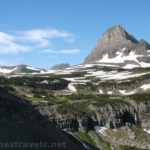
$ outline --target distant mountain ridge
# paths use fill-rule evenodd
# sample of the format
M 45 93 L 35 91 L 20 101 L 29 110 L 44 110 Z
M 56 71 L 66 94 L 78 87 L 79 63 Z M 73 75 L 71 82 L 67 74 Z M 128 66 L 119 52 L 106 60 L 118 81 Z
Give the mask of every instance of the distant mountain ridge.
M 0 74 L 19 74 L 34 73 L 41 73 L 46 71 L 43 69 L 36 68 L 26 65 L 20 64 L 22 65 L 10 66 L 0 66 Z

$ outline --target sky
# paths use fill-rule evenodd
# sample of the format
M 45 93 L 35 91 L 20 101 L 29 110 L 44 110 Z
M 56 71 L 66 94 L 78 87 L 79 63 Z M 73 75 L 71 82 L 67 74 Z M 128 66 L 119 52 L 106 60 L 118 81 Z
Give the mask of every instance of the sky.
M 72 65 L 81 64 L 87 56 L 96 45 L 97 41 L 101 38 L 102 34 L 110 27 L 118 24 L 124 27 L 127 31 L 133 35 L 139 40 L 142 38 L 149 42 L 150 42 L 150 10 L 149 8 L 150 4 L 150 0 L 0 0 L 0 65 L 9 65 L 26 64 L 35 67 L 49 69 L 53 64 L 65 63 L 69 63 Z

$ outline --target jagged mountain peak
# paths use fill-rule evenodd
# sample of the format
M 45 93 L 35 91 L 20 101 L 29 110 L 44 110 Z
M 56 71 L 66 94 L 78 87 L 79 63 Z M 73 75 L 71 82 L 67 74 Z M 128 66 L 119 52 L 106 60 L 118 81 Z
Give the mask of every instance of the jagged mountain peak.
M 134 58 L 135 57 L 141 61 L 146 62 L 150 62 L 147 56 L 149 56 L 150 44 L 144 40 L 143 39 L 139 41 L 126 31 L 122 26 L 118 25 L 117 25 L 110 28 L 103 34 L 101 39 L 98 42 L 96 46 L 84 61 L 85 64 L 98 62 L 102 62 L 103 59 L 105 55 L 105 63 L 107 63 L 106 57 L 107 59 L 111 59 L 111 63 L 114 57 L 115 58 L 116 58 L 114 63 L 119 63 L 118 57 L 119 58 L 124 58 L 131 54 L 129 53 L 135 54 Z M 136 59 L 132 60 L 138 62 L 138 60 L 134 60 Z M 124 50 L 124 52 L 123 53 L 120 51 Z M 110 62 L 109 60 L 108 63 Z M 131 58 L 130 59 L 131 61 Z
M 110 44 L 116 42 L 114 43 L 119 44 L 121 42 L 128 42 L 126 41 L 134 43 L 138 43 L 138 40 L 131 35 L 120 25 L 116 25 L 111 27 L 103 34 L 103 35 L 99 42 L 98 43 L 98 44 L 102 43 L 103 44 Z

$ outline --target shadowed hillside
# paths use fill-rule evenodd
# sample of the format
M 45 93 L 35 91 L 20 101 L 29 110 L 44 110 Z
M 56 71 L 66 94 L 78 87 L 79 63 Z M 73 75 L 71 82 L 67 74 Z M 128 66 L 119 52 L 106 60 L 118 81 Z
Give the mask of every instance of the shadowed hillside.
M 32 105 L 28 103 L 24 100 L 17 97 L 9 93 L 1 87 L 0 92 L 0 149 L 20 149 L 18 150 L 27 149 L 31 149 L 33 150 L 38 149 L 42 150 L 43 149 L 58 149 L 75 150 L 80 149 L 80 150 L 84 149 L 84 148 L 81 143 L 76 140 L 72 137 L 64 132 L 51 126 L 51 125 L 48 120 L 37 111 Z

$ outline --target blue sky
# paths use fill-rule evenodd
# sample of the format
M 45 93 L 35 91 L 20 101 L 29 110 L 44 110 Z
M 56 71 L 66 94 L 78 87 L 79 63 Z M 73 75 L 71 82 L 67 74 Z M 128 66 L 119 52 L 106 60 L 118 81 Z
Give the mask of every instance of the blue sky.
M 6 65 L 27 64 L 35 67 L 46 68 L 50 68 L 52 65 L 64 62 L 68 62 L 72 65 L 82 63 L 87 55 L 91 52 L 92 48 L 96 45 L 96 43 L 106 29 L 114 25 L 119 24 L 123 26 L 128 32 L 132 34 L 139 39 L 143 38 L 149 42 L 150 42 L 150 10 L 149 8 L 150 4 L 150 0 L 0 0 L 0 65 Z

